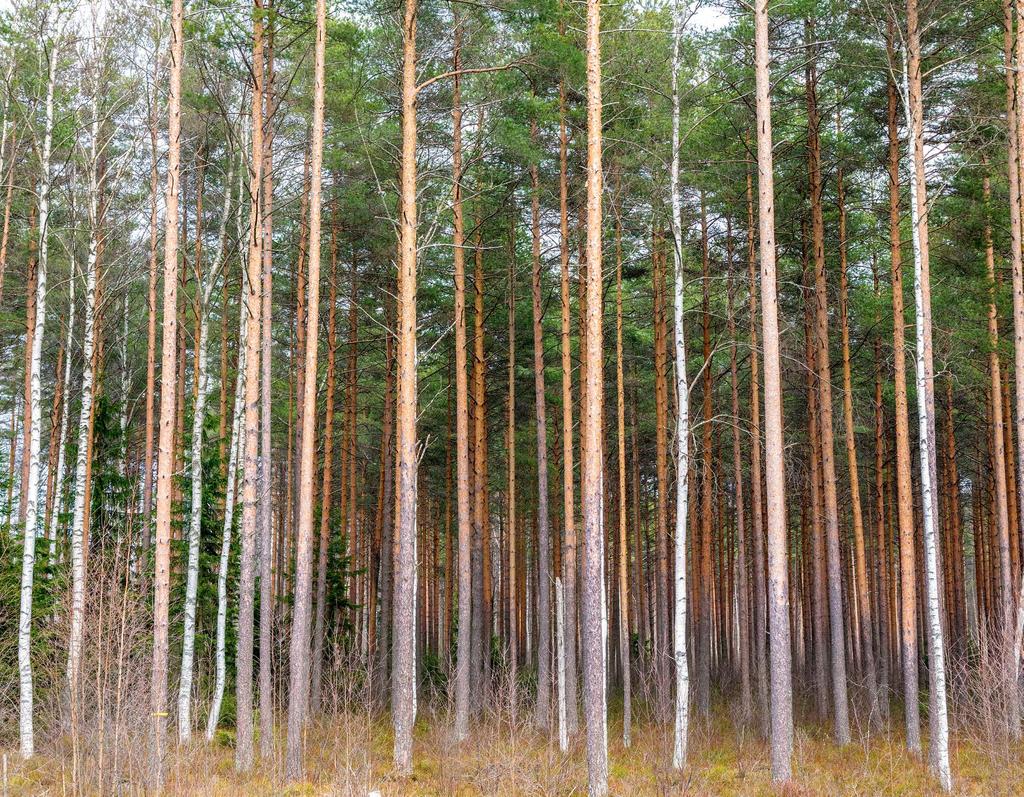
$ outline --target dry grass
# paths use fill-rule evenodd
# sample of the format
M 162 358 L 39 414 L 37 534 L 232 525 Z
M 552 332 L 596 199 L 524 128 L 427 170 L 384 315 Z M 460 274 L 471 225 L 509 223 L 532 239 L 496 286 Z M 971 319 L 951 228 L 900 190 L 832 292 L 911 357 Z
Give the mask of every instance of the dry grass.
M 167 795 L 369 795 L 532 795 L 585 795 L 586 773 L 583 735 L 578 733 L 566 755 L 560 752 L 556 741 L 532 728 L 529 690 L 500 669 L 494 672 L 487 706 L 475 714 L 469 741 L 459 746 L 450 735 L 452 708 L 427 677 L 416 730 L 413 777 L 398 780 L 390 772 L 393 739 L 388 714 L 371 710 L 386 689 L 358 654 L 333 649 L 324 674 L 323 719 L 309 727 L 306 747 L 307 783 L 288 786 L 283 781 L 284 738 L 275 739 L 275 756 L 244 777 L 235 772 L 231 734 L 221 732 L 212 746 L 204 743 L 200 732 L 191 746 L 171 746 L 165 765 Z M 17 755 L 17 679 L 0 679 L 0 797 L 23 795 L 141 795 L 147 792 L 150 664 L 149 587 L 132 581 L 121 548 L 97 558 L 86 604 L 86 638 L 78 720 L 70 720 L 63 646 L 51 642 L 34 661 L 37 682 L 36 723 L 38 756 L 25 764 Z M 889 732 L 868 737 L 863 685 L 851 683 L 851 709 L 856 742 L 842 749 L 835 747 L 828 729 L 805 719 L 813 713 L 798 695 L 794 783 L 780 791 L 770 785 L 767 745 L 754 726 L 737 721 L 740 713 L 720 695 L 735 694 L 735 684 L 724 684 L 710 720 L 692 716 L 689 765 L 681 774 L 669 770 L 671 728 L 656 720 L 657 686 L 639 663 L 632 748 L 621 745 L 621 707 L 613 701 L 609 724 L 611 793 L 617 795 L 924 795 L 941 793 L 924 765 L 905 752 L 899 707 L 893 704 Z M 978 661 L 952 657 L 950 669 L 953 767 L 957 794 L 991 797 L 1024 793 L 1024 746 L 1009 742 L 999 652 L 990 639 Z M 67 609 L 57 609 L 46 625 L 53 640 L 66 639 Z M 195 720 L 203 724 L 209 700 L 207 676 L 197 690 Z
M 166 795 L 366 795 L 376 789 L 383 795 L 585 795 L 586 774 L 582 734 L 566 753 L 524 723 L 513 723 L 489 713 L 481 718 L 468 742 L 458 747 L 449 736 L 444 714 L 425 708 L 416 727 L 415 768 L 412 778 L 398 780 L 389 774 L 392 738 L 387 717 L 348 712 L 311 727 L 307 741 L 308 782 L 287 787 L 283 783 L 281 758 L 261 763 L 256 772 L 244 777 L 235 773 L 230 743 L 173 750 L 169 759 Z M 764 795 L 781 793 L 770 785 L 766 744 L 752 733 L 738 728 L 724 709 L 707 721 L 694 719 L 689 767 L 681 774 L 667 769 L 670 735 L 665 726 L 636 726 L 632 749 L 624 750 L 618 734 L 618 717 L 613 715 L 610 727 L 610 788 L 615 795 Z M 791 795 L 921 795 L 940 793 L 924 766 L 906 753 L 897 732 L 864 739 L 845 748 L 837 749 L 823 728 L 803 726 L 797 731 L 794 784 L 782 792 Z M 990 796 L 1020 794 L 1024 776 L 1021 752 L 1000 759 L 960 738 L 953 745 L 957 794 Z M 20 764 L 14 751 L 6 752 L 5 795 L 71 794 L 70 772 L 64 758 L 40 756 L 29 764 Z M 122 781 L 114 792 L 108 784 L 105 793 L 146 794 L 140 784 Z

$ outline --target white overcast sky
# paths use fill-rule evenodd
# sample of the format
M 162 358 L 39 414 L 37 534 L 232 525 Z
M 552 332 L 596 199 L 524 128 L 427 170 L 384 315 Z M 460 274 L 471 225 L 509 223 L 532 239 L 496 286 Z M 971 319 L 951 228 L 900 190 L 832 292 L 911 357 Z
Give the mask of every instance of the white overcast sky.
M 691 26 L 697 28 L 715 30 L 725 26 L 729 22 L 728 17 L 720 6 L 713 0 L 703 0 L 691 20 Z M 80 0 L 78 17 L 81 21 L 81 25 L 85 23 L 85 13 L 89 4 L 87 0 Z M 0 13 L 9 12 L 13 7 L 15 0 L 0 0 Z M 98 0 L 97 5 L 101 7 L 112 0 Z

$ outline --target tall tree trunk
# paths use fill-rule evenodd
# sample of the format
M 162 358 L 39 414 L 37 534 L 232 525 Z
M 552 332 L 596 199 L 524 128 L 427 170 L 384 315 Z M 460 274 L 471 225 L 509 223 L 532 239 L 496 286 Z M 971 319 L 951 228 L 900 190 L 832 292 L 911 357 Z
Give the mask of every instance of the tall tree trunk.
M 94 86 L 91 102 L 90 148 L 88 158 L 89 177 L 88 206 L 90 237 L 86 268 L 86 295 L 83 362 L 82 390 L 75 474 L 75 495 L 71 536 L 71 558 L 72 580 L 68 664 L 68 679 L 71 701 L 72 733 L 78 735 L 79 688 L 85 605 L 85 553 L 83 549 L 85 538 L 85 518 L 87 510 L 87 473 L 91 451 L 90 443 L 95 392 L 96 368 L 95 352 L 98 305 L 98 259 L 101 242 L 101 205 L 99 197 L 102 187 L 103 172 L 99 165 L 100 135 L 98 86 Z
M 453 68 L 455 72 L 453 90 L 453 204 L 454 226 L 453 230 L 455 355 L 456 492 L 458 539 L 458 625 L 455 694 L 456 707 L 455 732 L 457 740 L 464 741 L 468 734 L 471 682 L 472 596 L 473 592 L 471 555 L 472 539 L 472 520 L 470 502 L 469 430 L 466 322 L 464 224 L 462 201 L 462 119 L 461 96 L 461 46 L 463 30 L 461 19 L 457 16 L 454 22 L 454 49 Z M 544 680 L 539 678 L 538 693 L 544 692 Z
M 1013 109 L 1008 109 L 1009 133 L 1013 143 L 1009 145 L 1009 159 L 1011 207 L 1011 258 L 1013 318 L 1014 382 L 1015 387 L 1014 424 L 1016 435 L 1018 458 L 1016 465 L 1017 494 L 1020 498 L 1018 512 L 1024 507 L 1024 260 L 1021 255 L 1022 247 L 1022 193 L 1024 189 L 1019 170 L 1019 160 L 1024 142 L 1024 127 L 1020 112 L 1020 104 L 1024 98 L 1024 71 L 1020 67 L 1024 57 L 1024 0 L 1015 0 L 1018 21 L 1016 37 L 1016 69 L 1007 69 L 1008 97 Z M 1022 574 L 1018 593 L 1016 624 L 1013 642 L 1015 685 L 1019 679 L 1024 631 L 1024 574 Z M 1011 716 L 1011 734 L 1018 739 L 1021 731 L 1019 707 Z M 1009 84 L 1012 75 L 1016 78 L 1016 100 L 1011 96 L 1013 92 Z M 1019 706 L 1019 691 L 1014 691 L 1014 704 Z M 1024 527 L 1024 518 L 1017 518 L 1017 527 Z
M 155 527 L 154 632 L 151 696 L 151 709 L 154 728 L 153 753 L 157 786 L 162 783 L 162 758 L 167 725 L 168 637 L 168 621 L 170 582 L 170 549 L 174 459 L 175 386 L 177 365 L 178 217 L 180 162 L 182 71 L 184 53 L 183 0 L 172 0 L 170 43 L 171 61 L 169 75 L 167 180 L 165 194 L 164 271 L 159 433 L 157 473 L 157 503 Z
M 874 627 L 872 608 L 869 591 L 864 526 L 861 502 L 853 409 L 853 393 L 850 354 L 847 260 L 847 228 L 843 171 L 841 165 L 837 171 L 837 181 L 839 220 L 839 244 L 840 270 L 839 311 L 841 332 L 842 354 L 844 427 L 850 485 L 854 541 L 856 596 L 862 631 L 861 642 L 864 651 L 863 662 L 870 705 L 869 722 L 873 730 L 879 730 L 881 716 L 880 712 L 873 633 Z M 841 117 L 837 111 L 837 133 L 841 138 Z
M 825 532 L 823 522 L 819 398 L 817 386 L 817 355 L 814 331 L 815 317 L 813 275 L 811 270 L 807 244 L 807 224 L 802 223 L 802 267 L 805 302 L 804 326 L 808 428 L 809 485 L 808 489 L 811 543 L 811 575 L 813 634 L 813 650 L 815 703 L 819 720 L 826 721 L 829 714 L 828 670 L 830 655 L 828 640 L 828 627 L 829 623 L 826 572 Z
M 308 711 L 310 671 L 310 626 L 312 603 L 313 499 L 316 456 L 315 444 L 321 237 L 321 179 L 323 152 L 325 88 L 326 0 L 317 0 L 314 58 L 314 89 L 312 123 L 309 218 L 308 298 L 306 314 L 305 379 L 301 405 L 302 446 L 300 455 L 298 524 L 296 540 L 295 589 L 289 657 L 290 676 L 288 714 L 286 776 L 291 782 L 302 778 L 304 725 Z
M 882 392 L 882 363 L 881 340 L 877 335 L 873 340 L 875 380 L 874 407 L 875 441 L 875 532 L 876 538 L 875 555 L 877 622 L 880 643 L 878 653 L 880 707 L 882 718 L 887 721 L 889 716 L 889 667 L 893 651 L 890 634 L 890 612 L 889 565 L 888 561 L 889 541 L 885 505 L 885 456 L 883 440 L 884 419 Z M 873 257 L 872 265 L 875 299 L 879 299 L 880 291 L 877 263 Z M 880 314 L 876 312 L 876 324 L 880 319 Z
M 251 112 L 251 154 L 249 168 L 250 215 L 248 229 L 248 250 L 242 310 L 248 317 L 245 342 L 245 371 L 242 509 L 240 536 L 239 602 L 237 625 L 236 683 L 236 745 L 235 764 L 238 771 L 247 772 L 253 764 L 253 640 L 259 477 L 259 412 L 262 299 L 262 249 L 261 196 L 263 161 L 262 95 L 264 83 L 263 1 L 254 0 L 253 15 L 252 97 Z
M 627 521 L 626 461 L 625 413 L 623 354 L 622 236 L 620 209 L 617 202 L 616 207 L 615 242 L 616 274 L 616 393 L 618 496 L 618 538 L 619 640 L 623 687 L 623 747 L 631 747 L 632 699 L 632 683 L 629 620 L 630 599 L 628 589 L 628 575 L 629 555 Z M 538 214 L 535 210 L 535 228 L 538 233 L 535 237 L 535 263 L 539 263 L 539 229 Z M 535 307 L 539 305 L 539 273 L 535 280 Z
M 910 469 L 909 429 L 905 355 L 905 326 L 903 292 L 900 217 L 899 151 L 896 85 L 890 80 L 888 85 L 887 122 L 888 136 L 889 214 L 893 319 L 893 344 L 896 469 L 896 499 L 900 560 L 900 644 L 903 675 L 903 694 L 907 747 L 912 753 L 920 753 L 921 749 L 917 662 L 918 652 L 916 617 L 916 569 L 914 552 L 913 503 Z M 892 69 L 896 66 L 891 23 L 888 35 L 889 58 Z
M 374 669 L 378 676 L 375 680 L 380 683 L 379 691 L 382 697 L 384 683 L 388 678 L 388 664 L 391 653 L 394 546 L 394 527 L 395 515 L 392 507 L 395 487 L 394 468 L 395 464 L 394 441 L 395 392 L 394 388 L 395 334 L 395 323 L 396 303 L 386 301 L 384 406 L 381 432 L 380 481 L 375 528 L 379 530 L 379 549 L 381 556 L 378 579 L 378 591 L 380 595 L 380 613 L 381 622 L 376 651 L 377 659 Z M 388 294 L 393 295 L 395 290 L 390 290 Z
M 337 205 L 333 202 L 330 248 L 331 267 L 328 302 L 327 354 L 325 411 L 323 436 L 324 446 L 322 474 L 319 539 L 314 619 L 310 708 L 313 714 L 320 712 L 323 675 L 323 663 L 326 628 L 327 573 L 329 558 L 331 503 L 333 483 L 334 427 L 336 383 L 336 366 L 337 272 L 338 244 L 337 239 L 339 224 Z
M 668 652 L 669 619 L 668 614 L 668 497 L 669 487 L 668 464 L 668 380 L 665 266 L 660 233 L 656 231 L 652 237 L 652 266 L 654 317 L 654 365 L 656 420 L 655 438 L 657 491 L 655 511 L 656 521 L 654 576 L 655 581 L 654 670 L 658 711 L 663 710 L 667 702 Z
M 768 685 L 766 581 L 762 488 L 761 445 L 761 404 L 758 368 L 757 255 L 755 243 L 755 233 L 752 168 L 747 171 L 747 246 L 750 329 L 750 411 L 751 415 L 750 440 L 751 525 L 753 569 L 753 616 L 752 621 L 754 666 L 759 707 L 762 715 L 762 725 L 766 736 L 768 729 Z
M 483 249 L 481 233 L 481 220 L 477 217 L 474 256 L 474 280 L 473 387 L 473 557 L 473 631 L 471 664 L 472 670 L 472 700 L 478 710 L 482 705 L 485 691 L 486 665 L 490 648 L 490 626 L 488 621 L 490 596 L 488 572 L 490 543 L 488 529 L 486 500 L 488 440 L 486 434 L 486 415 L 483 282 Z
M 929 230 L 924 155 L 924 128 L 920 39 L 917 0 L 907 0 L 907 42 L 906 81 L 908 126 L 912 156 L 911 181 L 913 239 L 915 259 L 916 360 L 923 525 L 929 652 L 929 692 L 930 760 L 932 768 L 945 791 L 952 790 L 952 776 L 950 767 L 945 675 L 945 654 L 938 582 L 940 578 L 937 545 L 938 501 L 936 491 L 936 456 L 929 258 Z
M 293 499 L 289 516 L 293 535 L 297 527 L 299 508 L 297 499 L 300 488 L 301 452 L 302 445 L 301 404 L 306 377 L 304 358 L 306 347 L 306 323 L 308 288 L 307 265 L 309 241 L 309 225 L 308 221 L 310 190 L 311 149 L 306 147 L 304 159 L 304 170 L 299 213 L 299 232 L 296 259 L 296 273 L 294 293 L 295 319 L 291 366 L 294 376 L 296 409 L 294 417 L 290 416 L 294 423 L 291 429 L 291 449 L 289 459 L 290 474 L 289 483 Z M 315 374 L 309 377 L 315 380 Z
M 568 732 L 574 734 L 578 726 L 576 648 L 577 631 L 576 622 L 576 541 L 573 434 L 571 339 L 570 330 L 568 195 L 568 151 L 565 82 L 559 82 L 559 161 L 561 341 L 563 456 L 563 532 L 565 555 L 561 570 L 565 609 L 565 686 L 566 720 Z M 542 586 L 548 596 L 543 605 L 538 599 L 538 693 L 537 720 L 542 727 L 548 727 L 549 684 L 551 667 L 550 630 L 546 636 L 542 631 L 550 628 L 550 586 Z
M 761 261 L 762 336 L 764 343 L 765 411 L 765 459 L 767 512 L 770 657 L 771 757 L 772 780 L 776 783 L 790 781 L 793 740 L 789 595 L 785 504 L 784 455 L 782 430 L 781 381 L 775 253 L 774 200 L 768 29 L 768 0 L 756 0 L 754 8 L 755 36 L 755 63 L 760 251 Z
M 38 236 L 38 202 L 30 204 L 28 226 L 28 254 L 26 266 L 25 290 L 26 312 L 22 407 L 22 450 L 18 515 L 19 522 L 24 526 L 28 495 L 29 465 L 30 460 L 28 453 L 31 447 L 32 411 L 32 354 L 37 312 Z
M 358 520 L 358 475 L 356 467 L 358 376 L 358 319 L 359 315 L 358 296 L 357 262 L 353 248 L 350 269 L 350 279 L 348 345 L 346 400 L 347 427 L 344 454 L 347 461 L 346 467 L 348 495 L 346 503 L 347 509 L 346 517 L 347 525 L 346 538 L 357 546 L 353 556 L 353 576 L 356 580 L 351 593 L 358 614 L 353 619 L 353 626 L 357 635 L 361 637 L 362 625 L 362 607 L 367 604 L 359 591 L 353 588 L 361 585 L 363 579 L 359 571 L 363 569 Z
M 812 21 L 805 22 L 805 36 L 813 51 L 807 65 L 808 147 L 808 166 L 810 187 L 812 240 L 815 272 L 814 288 L 815 308 L 816 367 L 818 376 L 820 453 L 827 550 L 828 596 L 831 642 L 831 678 L 836 740 L 841 746 L 850 743 L 848 698 L 846 678 L 845 637 L 842 589 L 842 567 L 839 536 L 838 504 L 833 431 L 833 414 L 829 344 L 828 315 L 821 166 L 820 136 L 820 116 L 817 105 L 817 74 L 814 53 L 817 49 Z
M 674 541 L 674 571 L 673 652 L 675 667 L 675 685 L 674 738 L 672 766 L 680 770 L 686 763 L 689 711 L 689 663 L 687 645 L 688 620 L 687 615 L 687 525 L 689 513 L 688 474 L 690 469 L 689 456 L 689 396 L 684 323 L 685 275 L 682 250 L 683 244 L 680 183 L 680 121 L 681 103 L 679 81 L 680 45 L 686 13 L 683 2 L 676 0 L 673 5 L 672 58 L 672 127 L 670 175 L 670 223 L 673 237 L 675 386 L 678 409 L 676 419 L 677 452 L 676 457 L 676 511 Z
M 992 425 L 993 455 L 991 463 L 994 489 L 995 528 L 999 554 L 999 591 L 1001 641 L 1005 670 L 1005 687 L 1007 691 L 1007 711 L 1015 712 L 1013 695 L 1016 691 L 1013 649 L 1011 645 L 1014 632 L 1014 601 L 1012 585 L 1013 577 L 1010 552 L 1010 527 L 1003 409 L 1001 375 L 998 348 L 998 319 L 996 303 L 996 284 L 991 222 L 988 215 L 991 195 L 990 179 L 987 173 L 983 177 L 983 198 L 986 215 L 983 237 L 985 248 L 986 273 L 989 285 L 989 301 L 987 323 L 989 343 L 988 363 L 991 394 L 995 398 L 992 402 Z M 1013 716 L 1008 716 L 1012 728 Z
M 233 409 L 226 476 L 224 512 L 218 573 L 218 591 L 215 650 L 215 678 L 214 691 L 207 723 L 206 740 L 212 742 L 219 720 L 227 676 L 226 653 L 228 598 L 228 570 L 230 563 L 231 537 L 235 511 L 238 482 L 238 463 L 242 448 L 242 423 L 245 405 L 246 353 L 248 348 L 241 344 L 248 339 L 248 324 L 252 323 L 244 309 L 239 315 L 238 349 Z M 242 275 L 243 281 L 243 294 L 247 293 L 248 272 L 243 261 Z M 239 177 L 239 196 L 241 200 L 243 185 L 243 169 L 240 162 Z M 238 212 L 239 232 L 242 231 L 241 217 L 242 205 L 239 201 Z
M 714 529 L 712 498 L 714 476 L 712 471 L 713 437 L 712 433 L 713 415 L 713 392 L 712 353 L 710 331 L 710 260 L 708 248 L 708 231 L 705 200 L 701 193 L 701 224 L 702 300 L 701 312 L 702 322 L 703 385 L 702 408 L 703 417 L 700 474 L 700 512 L 699 563 L 695 568 L 700 580 L 698 584 L 699 612 L 696 624 L 696 703 L 699 710 L 706 718 L 710 711 L 710 678 L 713 634 L 712 597 L 715 577 L 712 560 L 712 548 Z M 679 415 L 683 414 L 683 402 L 679 401 Z M 681 275 L 681 266 L 677 266 L 677 281 Z M 677 482 L 687 481 L 679 475 Z M 689 472 L 681 469 L 680 474 Z
M 272 401 L 272 356 L 273 350 L 272 327 L 273 251 L 273 118 L 275 107 L 273 90 L 274 70 L 274 28 L 272 24 L 267 31 L 266 46 L 266 62 L 262 95 L 264 109 L 259 122 L 263 126 L 262 167 L 262 241 L 261 245 L 262 277 L 261 299 L 260 422 L 259 438 L 260 458 L 258 507 L 257 511 L 260 597 L 259 667 L 258 679 L 259 693 L 260 756 L 268 759 L 273 753 L 274 708 L 272 676 L 272 649 L 275 608 L 271 551 L 272 527 L 272 452 L 271 431 Z M 273 0 L 267 6 L 272 9 Z
M 511 612 L 514 608 L 514 595 L 511 588 L 514 583 L 515 568 L 516 512 L 516 473 L 515 378 L 515 289 L 516 265 L 514 231 L 517 221 L 514 207 L 509 232 L 508 341 L 507 452 L 507 520 L 506 533 L 508 541 L 508 563 L 503 583 L 507 584 L 507 601 L 508 615 L 502 612 L 502 616 L 511 619 Z M 515 644 L 513 635 L 509 633 L 506 625 L 506 635 L 509 641 L 508 664 L 512 689 L 516 688 Z
M 199 333 L 195 346 L 197 392 L 194 403 L 191 444 L 191 492 L 182 653 L 182 659 L 178 699 L 178 735 L 180 744 L 187 744 L 191 737 L 191 703 L 197 599 L 199 572 L 200 537 L 203 505 L 203 430 L 209 386 L 208 358 L 209 318 L 210 301 L 217 274 L 211 273 L 205 277 L 197 272 L 197 311 L 200 315 Z M 232 169 L 230 165 L 224 183 L 224 200 L 219 230 L 217 255 L 213 261 L 215 269 L 221 264 L 227 241 L 227 230 L 231 201 Z
M 604 590 L 603 467 L 603 380 L 602 209 L 602 126 L 600 23 L 600 0 L 587 0 L 586 31 L 587 114 L 586 247 L 587 262 L 585 332 L 586 385 L 583 394 L 581 448 L 584 452 L 581 486 L 584 552 L 583 561 L 582 639 L 589 795 L 599 797 L 608 793 L 607 714 L 605 664 L 605 643 L 607 624 Z
M 417 329 L 416 296 L 417 244 L 416 155 L 417 143 L 416 110 L 416 50 L 417 0 L 406 0 L 403 24 L 402 147 L 400 186 L 399 259 L 398 280 L 397 428 L 396 527 L 393 621 L 392 711 L 394 727 L 394 768 L 400 776 L 412 773 L 412 735 L 416 700 L 414 631 L 417 495 L 416 409 L 417 405 Z
M 735 295 L 732 268 L 732 246 L 730 237 L 729 248 L 728 331 L 730 342 L 730 375 L 733 423 L 732 436 L 733 471 L 735 497 L 736 538 L 736 582 L 738 637 L 737 654 L 740 678 L 740 704 L 743 723 L 749 722 L 752 710 L 752 694 L 750 673 L 751 653 L 750 637 L 751 617 L 748 561 L 749 557 L 743 481 L 743 464 L 740 427 L 739 380 L 737 362 L 738 343 L 736 330 L 734 301 Z
M 158 241 L 158 186 L 159 182 L 158 163 L 157 126 L 158 104 L 157 79 L 161 59 L 155 56 L 152 75 L 153 93 L 149 98 L 150 177 L 149 274 L 147 296 L 147 348 L 144 462 L 142 505 L 144 536 L 147 547 L 153 544 L 152 507 L 154 436 L 153 429 L 155 410 L 155 385 L 157 325 Z

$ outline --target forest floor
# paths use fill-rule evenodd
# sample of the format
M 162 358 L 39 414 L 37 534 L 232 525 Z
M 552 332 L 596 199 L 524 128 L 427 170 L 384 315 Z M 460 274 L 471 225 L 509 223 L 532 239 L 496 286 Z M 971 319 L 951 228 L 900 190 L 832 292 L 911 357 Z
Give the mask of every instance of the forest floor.
M 393 737 L 387 715 L 346 714 L 312 728 L 307 739 L 307 783 L 283 786 L 283 739 L 279 740 L 277 760 L 262 764 L 247 777 L 235 773 L 230 738 L 223 735 L 217 744 L 174 749 L 169 756 L 165 794 L 225 796 L 246 795 L 372 795 L 441 795 L 459 797 L 482 795 L 585 795 L 586 769 L 583 732 L 577 735 L 566 754 L 527 724 L 492 715 L 477 720 L 468 742 L 458 747 L 452 740 L 444 716 L 421 712 L 415 731 L 414 775 L 402 780 L 389 774 Z M 613 710 L 609 722 L 610 792 L 614 795 L 935 795 L 942 793 L 924 765 L 906 752 L 902 735 L 894 731 L 860 739 L 842 749 L 835 745 L 825 727 L 802 723 L 796 730 L 793 784 L 782 791 L 770 787 L 768 745 L 756 734 L 742 729 L 724 707 L 705 720 L 692 716 L 688 767 L 681 773 L 670 771 L 671 727 L 644 722 L 634 725 L 632 747 L 624 749 L 621 737 L 621 711 Z M 956 794 L 993 796 L 1024 794 L 1024 749 L 990 746 L 969 734 L 958 734 L 951 740 Z M 6 751 L 2 795 L 72 794 L 68 760 L 39 755 L 28 765 L 18 764 L 16 751 Z M 147 794 L 127 772 L 116 786 L 109 778 L 102 787 L 84 787 L 84 794 Z M 85 763 L 83 782 L 96 782 L 90 763 Z M 142 760 L 144 746 L 131 759 Z

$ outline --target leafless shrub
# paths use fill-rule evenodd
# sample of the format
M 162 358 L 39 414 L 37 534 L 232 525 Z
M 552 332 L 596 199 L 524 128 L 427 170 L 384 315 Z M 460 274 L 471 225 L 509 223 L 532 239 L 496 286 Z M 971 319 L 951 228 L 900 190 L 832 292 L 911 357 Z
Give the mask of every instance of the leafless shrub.
M 952 656 L 947 674 L 951 711 L 957 733 L 991 761 L 994 766 L 1007 766 L 1015 754 L 1009 719 L 1011 690 L 1019 689 L 1017 679 L 1010 674 L 1006 665 L 1007 653 L 1012 647 L 1012 639 L 1006 640 L 1001 630 L 987 629 L 982 622 L 977 646 L 969 649 L 962 655 Z

